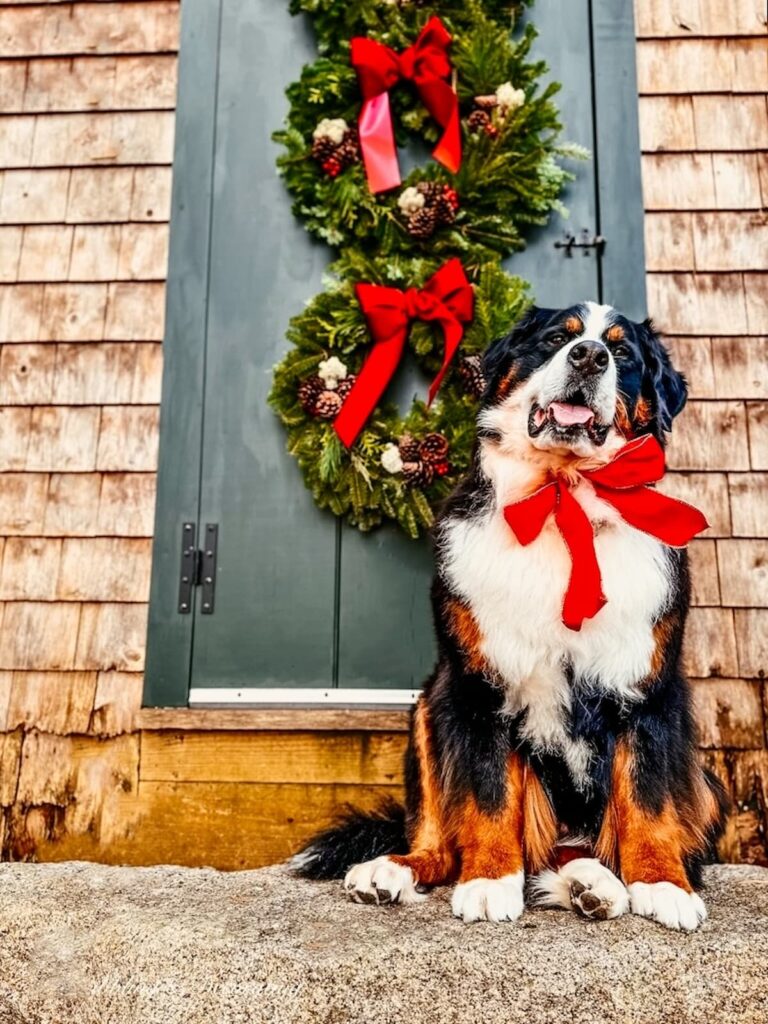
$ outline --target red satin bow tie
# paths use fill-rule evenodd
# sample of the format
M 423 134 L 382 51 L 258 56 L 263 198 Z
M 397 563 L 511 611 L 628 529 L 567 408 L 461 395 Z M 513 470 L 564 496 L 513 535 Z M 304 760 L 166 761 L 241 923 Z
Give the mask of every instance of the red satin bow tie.
M 410 288 L 404 291 L 391 287 L 362 283 L 356 285 L 356 293 L 375 344 L 333 424 L 337 434 L 348 448 L 353 444 L 384 391 L 402 357 L 406 343 L 409 323 L 415 319 L 438 322 L 443 330 L 445 345 L 442 365 L 429 390 L 428 405 L 432 402 L 464 333 L 463 325 L 472 319 L 474 294 L 459 259 L 455 257 L 446 263 L 428 280 L 423 289 Z
M 647 435 L 627 443 L 607 465 L 579 474 L 591 483 L 598 497 L 613 506 L 627 523 L 671 546 L 683 547 L 696 535 L 708 527 L 706 517 L 691 505 L 664 495 L 645 485 L 661 480 L 665 471 L 664 453 L 656 439 Z M 521 544 L 528 545 L 540 534 L 551 513 L 571 555 L 571 571 L 563 605 L 562 620 L 569 629 L 579 630 L 584 620 L 594 617 L 606 602 L 594 545 L 593 526 L 565 480 L 557 479 L 527 497 L 504 508 L 504 517 Z M 632 567 L 627 565 L 628 585 L 632 586 L 631 575 Z
M 358 123 L 360 144 L 369 186 L 372 192 L 377 193 L 398 186 L 401 182 L 392 124 L 388 92 L 402 77 L 413 82 L 425 107 L 444 132 L 433 152 L 433 157 L 455 174 L 461 164 L 461 144 L 458 99 L 447 80 L 452 72 L 447 52 L 451 37 L 438 17 L 432 16 L 414 43 L 400 54 L 383 44 L 366 37 L 356 37 L 351 40 L 351 63 L 356 70 L 363 98 L 363 103 Z

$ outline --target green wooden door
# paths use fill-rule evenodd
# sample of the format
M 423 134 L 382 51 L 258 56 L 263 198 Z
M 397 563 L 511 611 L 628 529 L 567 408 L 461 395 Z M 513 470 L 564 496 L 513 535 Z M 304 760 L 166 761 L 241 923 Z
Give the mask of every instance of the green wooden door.
M 320 289 L 329 251 L 313 242 L 291 215 L 289 201 L 274 168 L 277 149 L 269 137 L 286 112 L 284 88 L 316 54 L 309 28 L 279 0 L 186 0 L 183 9 L 159 475 L 145 704 L 172 705 L 266 701 L 408 703 L 431 667 L 434 654 L 428 597 L 431 563 L 428 545 L 411 541 L 389 528 L 364 536 L 316 510 L 285 447 L 284 432 L 266 404 L 273 366 L 284 352 L 286 320 Z M 567 138 L 593 150 L 596 160 L 580 166 L 565 198 L 571 216 L 533 234 L 527 251 L 510 259 L 509 269 L 531 280 L 539 303 L 562 306 L 589 297 L 614 302 L 635 316 L 645 313 L 632 0 L 539 0 L 532 14 L 540 34 L 536 47 L 564 88 L 559 98 Z M 216 535 L 216 563 L 203 563 L 215 580 L 214 608 L 198 586 L 182 601 L 179 585 L 192 532 L 200 546 Z M 605 253 L 555 248 L 564 235 L 585 232 L 606 237 Z M 393 386 L 405 402 L 424 385 L 405 370 Z

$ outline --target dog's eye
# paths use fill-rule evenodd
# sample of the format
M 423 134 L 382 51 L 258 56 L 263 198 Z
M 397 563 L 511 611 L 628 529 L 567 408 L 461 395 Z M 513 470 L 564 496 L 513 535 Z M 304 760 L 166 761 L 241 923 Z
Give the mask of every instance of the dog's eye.
M 553 346 L 558 346 L 563 344 L 566 339 L 564 333 L 559 332 L 552 335 L 549 339 L 549 343 Z
M 623 344 L 617 344 L 619 345 L 612 346 L 610 350 L 615 358 L 621 359 L 626 357 L 629 353 L 629 349 L 627 345 Z

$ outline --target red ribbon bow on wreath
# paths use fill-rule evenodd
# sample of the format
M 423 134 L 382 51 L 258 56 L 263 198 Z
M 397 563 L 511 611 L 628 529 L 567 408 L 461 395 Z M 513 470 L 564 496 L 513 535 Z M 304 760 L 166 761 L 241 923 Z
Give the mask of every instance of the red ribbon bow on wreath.
M 429 387 L 428 404 L 432 402 L 448 367 L 463 337 L 464 324 L 472 320 L 474 295 L 459 258 L 453 258 L 446 263 L 430 278 L 422 289 L 410 288 L 405 291 L 396 288 L 365 283 L 356 284 L 356 293 L 375 344 L 362 368 L 334 423 L 335 431 L 347 448 L 353 444 L 396 370 L 404 351 L 410 322 L 415 319 L 438 322 L 443 330 L 445 346 L 442 366 Z
M 383 44 L 366 37 L 354 37 L 351 41 L 351 62 L 357 73 L 363 100 L 358 124 L 360 144 L 369 186 L 374 194 L 397 186 L 401 182 L 392 124 L 388 91 L 402 78 L 413 82 L 425 107 L 444 132 L 433 152 L 433 157 L 455 174 L 461 164 L 461 145 L 458 99 L 447 80 L 451 75 L 451 65 L 447 53 L 451 37 L 438 17 L 432 16 L 413 44 L 400 54 Z
M 656 439 L 647 435 L 630 442 L 620 449 L 611 462 L 597 469 L 582 472 L 581 476 L 590 481 L 598 497 L 613 506 L 627 523 L 671 546 L 682 547 L 709 525 L 700 511 L 684 502 L 668 497 L 645 485 L 661 480 L 665 471 L 664 453 Z M 504 508 L 504 517 L 521 544 L 528 545 L 539 536 L 551 513 L 571 555 L 571 572 L 563 604 L 562 619 L 567 628 L 578 631 L 585 620 L 594 617 L 605 603 L 599 566 L 596 556 L 592 523 L 570 490 L 570 482 L 556 479 L 529 496 Z

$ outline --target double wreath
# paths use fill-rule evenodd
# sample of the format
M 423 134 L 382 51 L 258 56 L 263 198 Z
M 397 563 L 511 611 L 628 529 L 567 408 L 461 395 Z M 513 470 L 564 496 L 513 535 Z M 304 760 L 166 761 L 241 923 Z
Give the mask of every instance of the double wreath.
M 294 0 L 293 9 L 311 9 L 316 17 L 319 43 L 330 51 L 340 18 L 353 32 L 351 39 L 303 70 L 302 79 L 287 90 L 291 105 L 287 127 L 275 136 L 287 149 L 277 163 L 307 229 L 340 249 L 332 283 L 289 326 L 290 351 L 276 369 L 270 401 L 286 427 L 289 447 L 317 504 L 365 531 L 392 519 L 414 538 L 433 523 L 435 505 L 448 494 L 470 463 L 477 403 L 484 387 L 480 353 L 522 313 L 530 300 L 525 283 L 502 270 L 501 258 L 520 246 L 521 225 L 544 220 L 553 207 L 567 174 L 554 160 L 558 127 L 551 87 L 538 93 L 536 82 L 544 67 L 526 61 L 532 34 L 529 29 L 516 43 L 501 20 L 498 0 L 446 0 L 432 4 L 432 12 L 409 0 L 382 1 L 375 30 L 356 35 L 355 28 L 369 29 L 370 3 L 363 0 Z M 404 414 L 386 398 L 388 385 L 409 360 L 432 382 Z M 413 135 L 431 142 L 434 162 L 401 180 L 397 144 Z

